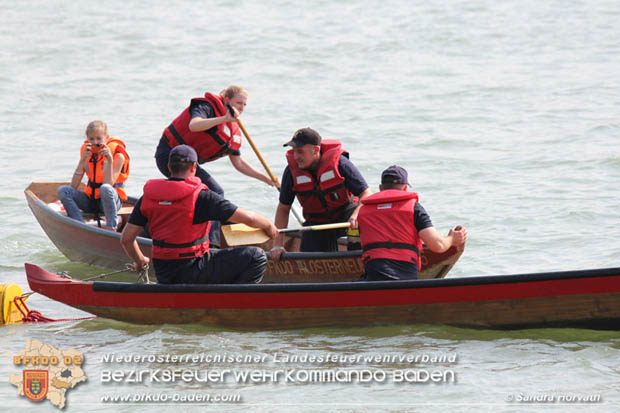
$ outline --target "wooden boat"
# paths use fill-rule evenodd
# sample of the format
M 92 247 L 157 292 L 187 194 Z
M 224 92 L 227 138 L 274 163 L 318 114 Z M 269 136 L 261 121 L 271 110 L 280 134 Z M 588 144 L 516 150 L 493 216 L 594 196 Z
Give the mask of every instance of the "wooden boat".
M 120 233 L 108 231 L 94 225 L 73 220 L 51 207 L 57 200 L 57 187 L 68 183 L 54 182 L 33 182 L 24 191 L 29 206 L 40 225 L 55 246 L 71 261 L 118 270 L 122 270 L 129 261 L 120 244 Z M 308 253 L 294 252 L 284 253 L 279 261 L 269 260 L 263 283 L 296 282 L 321 282 L 356 281 L 362 273 L 361 251 L 341 251 L 330 253 Z M 443 253 L 435 253 L 425 248 L 422 255 L 422 268 L 419 278 L 442 278 L 447 274 L 462 254 L 463 247 L 457 248 L 453 247 Z M 137 241 L 144 254 L 150 257 L 152 242 L 150 238 L 138 237 Z M 126 221 L 136 199 L 131 197 L 122 207 L 121 220 Z M 113 281 L 135 281 L 136 276 L 125 273 L 111 276 Z M 290 251 L 296 248 L 295 238 L 290 238 L 286 248 Z M 267 250 L 270 245 L 261 245 Z
M 276 284 L 237 285 L 171 285 L 81 281 L 64 278 L 31 264 L 24 264 L 30 289 L 57 301 L 102 317 L 138 324 L 195 323 L 245 329 L 281 329 L 323 326 L 426 323 L 489 328 L 520 328 L 566 326 L 620 330 L 620 268 L 529 274 L 404 281 Z

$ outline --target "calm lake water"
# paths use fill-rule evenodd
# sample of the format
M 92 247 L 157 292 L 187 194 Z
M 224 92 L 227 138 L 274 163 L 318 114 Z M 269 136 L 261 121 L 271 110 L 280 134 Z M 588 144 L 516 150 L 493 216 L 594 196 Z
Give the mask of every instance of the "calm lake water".
M 339 138 L 375 191 L 381 170 L 394 163 L 406 167 L 423 204 L 442 233 L 458 223 L 469 229 L 467 250 L 448 276 L 459 277 L 612 267 L 620 266 L 620 4 L 616 1 L 465 1 L 433 2 L 390 0 L 380 3 L 365 1 L 179 2 L 137 1 L 72 2 L 35 0 L 29 3 L 0 1 L 0 138 L 5 146 L 0 152 L 0 175 L 5 176 L 0 199 L 0 283 L 15 283 L 28 290 L 22 263 L 31 262 L 50 270 L 97 275 L 103 269 L 70 263 L 46 237 L 26 205 L 22 190 L 33 180 L 64 181 L 71 177 L 86 124 L 95 118 L 107 121 L 111 134 L 125 140 L 133 161 L 128 193 L 138 196 L 145 181 L 159 175 L 152 155 L 162 131 L 193 97 L 239 83 L 249 90 L 249 103 L 242 120 L 271 168 L 279 176 L 285 165 L 283 145 L 297 128 L 312 126 L 326 138 Z M 617 411 L 620 406 L 620 332 L 562 329 L 494 331 L 424 325 L 239 332 L 198 326 L 138 326 L 100 319 L 2 327 L 0 354 L 0 399 L 6 408 L 58 411 L 47 401 L 36 405 L 19 396 L 7 378 L 22 371 L 11 360 L 33 338 L 61 349 L 73 348 L 84 353 L 87 381 L 68 391 L 66 411 L 186 411 L 199 408 L 223 411 L 543 411 Z M 276 190 L 236 172 L 227 160 L 207 165 L 233 202 L 273 218 L 277 201 Z M 182 382 L 104 383 L 106 371 L 161 369 L 209 370 L 267 374 L 252 381 L 230 376 L 222 383 Z M 366 369 L 385 376 L 366 382 L 270 381 L 269 376 L 286 369 L 337 371 Z M 111 395 L 177 394 L 180 398 L 205 393 L 241 398 L 240 402 L 211 404 L 174 401 L 103 403 L 102 398 Z M 54 319 L 88 315 L 34 294 L 29 306 Z M 197 356 L 198 362 L 109 362 L 108 355 Z M 445 379 L 431 383 L 397 383 L 398 373 L 404 371 L 439 371 Z M 253 357 L 260 361 L 204 361 L 218 355 Z M 245 158 L 259 169 L 260 165 L 247 143 L 241 148 Z M 286 356 L 315 357 L 314 361 L 280 362 Z M 400 356 L 418 358 L 418 362 L 400 362 Z M 591 403 L 576 403 L 577 397 L 590 398 Z

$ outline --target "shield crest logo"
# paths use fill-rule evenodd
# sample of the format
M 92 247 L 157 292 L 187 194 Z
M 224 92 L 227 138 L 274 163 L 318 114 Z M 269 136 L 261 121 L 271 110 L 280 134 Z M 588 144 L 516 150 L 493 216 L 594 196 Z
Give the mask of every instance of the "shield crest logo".
M 46 370 L 23 370 L 23 388 L 24 394 L 29 400 L 37 402 L 44 400 L 48 392 L 49 376 L 49 372 Z

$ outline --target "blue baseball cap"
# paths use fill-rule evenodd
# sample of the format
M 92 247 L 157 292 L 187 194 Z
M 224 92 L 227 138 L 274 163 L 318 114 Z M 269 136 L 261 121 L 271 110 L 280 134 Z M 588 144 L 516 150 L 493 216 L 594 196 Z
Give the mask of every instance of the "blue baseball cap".
M 169 156 L 169 163 L 194 163 L 198 161 L 197 152 L 190 146 L 186 145 L 182 144 L 184 145 L 179 145 L 175 147 L 170 151 Z
M 381 179 L 381 184 L 405 184 L 410 185 L 408 181 L 408 175 L 407 171 L 403 168 L 396 165 L 392 165 L 382 172 Z

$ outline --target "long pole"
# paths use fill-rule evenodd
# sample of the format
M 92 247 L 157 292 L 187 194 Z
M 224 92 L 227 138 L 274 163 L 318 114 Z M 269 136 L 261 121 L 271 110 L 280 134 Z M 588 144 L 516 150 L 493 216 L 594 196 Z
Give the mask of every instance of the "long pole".
M 277 181 L 274 175 L 267 164 L 245 128 L 241 120 L 237 118 L 236 121 L 258 158 L 267 173 L 272 181 Z M 293 204 L 290 209 L 300 225 L 303 225 L 303 220 L 296 209 Z

